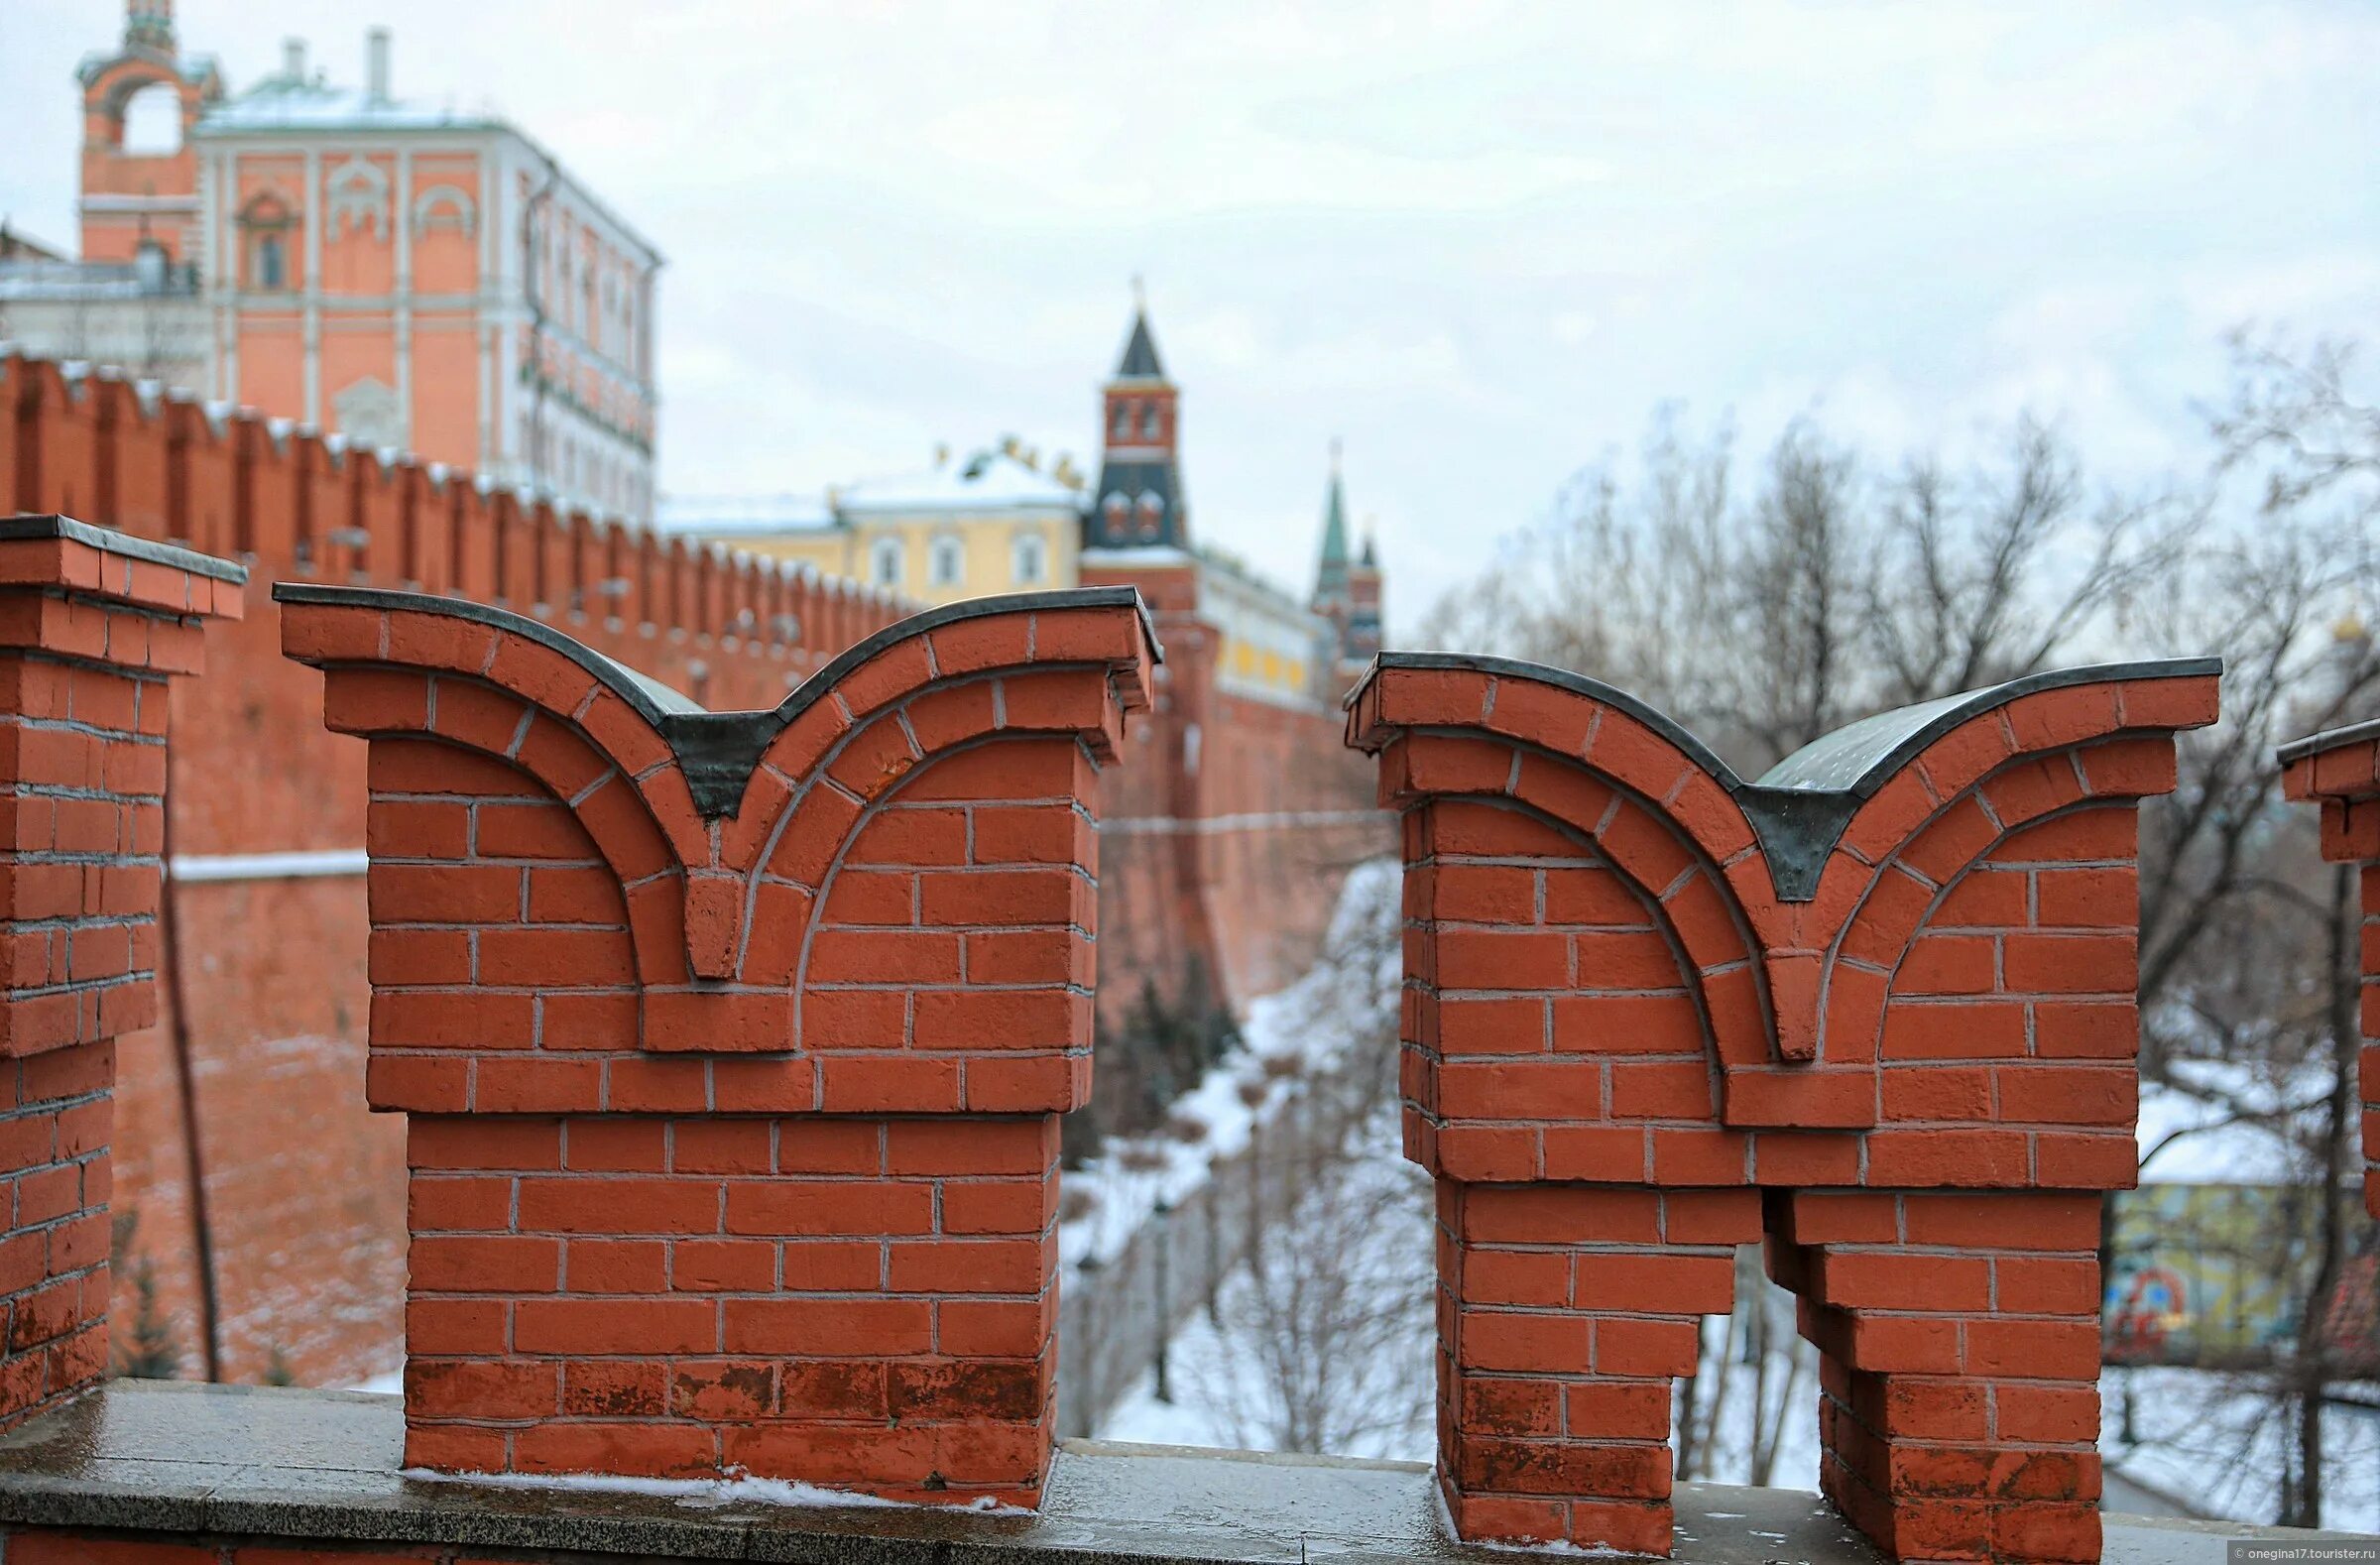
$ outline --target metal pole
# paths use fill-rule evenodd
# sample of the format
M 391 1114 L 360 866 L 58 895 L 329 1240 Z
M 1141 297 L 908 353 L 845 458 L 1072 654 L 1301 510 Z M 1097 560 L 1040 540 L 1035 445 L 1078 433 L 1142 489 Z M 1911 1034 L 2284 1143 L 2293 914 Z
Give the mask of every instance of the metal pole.
M 1160 1197 L 1153 1206 L 1153 1280 L 1155 1299 L 1154 1397 L 1162 1405 L 1174 1401 L 1169 1387 L 1168 1365 L 1171 1324 L 1169 1274 L 1172 1204 Z

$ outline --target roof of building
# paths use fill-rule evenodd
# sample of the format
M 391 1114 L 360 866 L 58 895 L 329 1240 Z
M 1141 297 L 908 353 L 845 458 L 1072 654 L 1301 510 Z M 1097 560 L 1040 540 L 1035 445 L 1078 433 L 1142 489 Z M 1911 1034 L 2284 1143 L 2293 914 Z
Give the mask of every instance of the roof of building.
M 1117 381 L 1142 380 L 1149 381 L 1164 381 L 1166 376 L 1154 344 L 1145 309 L 1137 308 L 1135 314 L 1132 329 L 1115 375 Z
M 219 90 L 222 74 L 217 57 L 203 53 L 184 54 L 169 48 L 163 49 L 144 43 L 131 43 L 117 49 L 87 52 L 76 65 L 76 79 L 86 85 L 110 68 L 127 60 L 137 60 L 164 66 L 183 80 L 204 84 L 212 77 Z
M 1084 499 L 1073 486 L 1005 450 L 994 449 L 921 472 L 860 481 L 835 490 L 832 501 L 836 513 L 1006 513 L 1023 511 L 1079 511 Z
M 191 134 L 199 138 L 342 132 L 429 132 L 506 134 L 517 138 L 557 174 L 559 181 L 657 268 L 664 258 L 653 243 L 566 171 L 566 167 L 532 136 L 492 108 L 459 109 L 450 101 L 438 103 L 372 92 L 368 88 L 334 85 L 319 71 L 286 68 L 262 78 L 231 97 L 208 104 Z
M 512 128 L 501 117 L 489 111 L 462 111 L 449 104 L 377 96 L 362 88 L 332 85 L 320 76 L 298 78 L 279 73 L 262 79 L 223 102 L 208 107 L 197 124 L 198 134 L 328 129 L 448 130 L 496 130 Z
M 834 525 L 834 518 L 821 498 L 810 494 L 780 493 L 707 496 L 661 495 L 655 509 L 654 530 L 665 535 L 688 535 L 706 537 L 761 537 L 820 530 Z

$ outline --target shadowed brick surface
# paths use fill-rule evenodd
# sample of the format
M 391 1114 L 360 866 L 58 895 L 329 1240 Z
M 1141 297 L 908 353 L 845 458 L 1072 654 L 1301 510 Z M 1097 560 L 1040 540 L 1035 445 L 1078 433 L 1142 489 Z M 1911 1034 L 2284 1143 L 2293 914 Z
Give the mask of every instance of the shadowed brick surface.
M 2317 803 L 2320 811 L 2320 851 L 2327 861 L 2360 865 L 2359 897 L 2362 919 L 2360 954 L 2362 981 L 2360 1026 L 2364 1041 L 2359 1070 L 2365 1204 L 2371 1215 L 2380 1218 L 2380 724 L 2368 723 L 2310 737 L 2281 749 L 2284 793 L 2289 799 Z
M 0 909 L 6 985 L 0 992 L 0 1179 L 5 1181 L 7 1229 L 0 1241 L 0 1423 L 17 1421 L 88 1386 L 106 1371 L 108 1356 L 110 1144 L 117 1036 L 155 1022 L 170 676 L 198 671 L 203 621 L 241 613 L 240 570 L 186 551 L 127 542 L 55 516 L 0 519 Z

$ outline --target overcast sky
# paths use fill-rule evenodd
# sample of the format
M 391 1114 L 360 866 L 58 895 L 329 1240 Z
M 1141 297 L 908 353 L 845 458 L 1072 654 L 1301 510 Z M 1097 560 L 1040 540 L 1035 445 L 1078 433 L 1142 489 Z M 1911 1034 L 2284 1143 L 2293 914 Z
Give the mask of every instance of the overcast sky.
M 1958 445 L 2024 407 L 2064 418 L 2100 469 L 2142 474 L 2199 456 L 2191 403 L 2218 386 L 2221 329 L 2246 318 L 2380 337 L 2380 8 L 2367 3 L 1808 6 L 1354 3 L 798 4 L 777 0 L 179 0 L 182 47 L 218 55 L 236 90 L 276 67 L 283 36 L 303 35 L 338 80 L 360 78 L 365 26 L 393 24 L 399 93 L 502 108 L 666 253 L 660 300 L 661 485 L 680 493 L 795 489 L 924 465 L 938 440 L 963 446 L 1014 431 L 1050 450 L 1094 447 L 1096 388 L 1123 345 L 1133 274 L 1144 275 L 1159 345 L 1184 394 L 1184 458 L 1197 532 L 1303 587 L 1310 578 L 1329 439 L 1343 435 L 1353 512 L 1375 522 L 1403 627 L 1500 532 L 1538 516 L 1581 463 L 1638 440 L 1656 404 L 1679 398 L 1704 421 L 1730 412 L 1755 444 L 1805 410 L 1886 456 L 1922 442 Z M 106 0 L 0 0 L 0 212 L 37 235 L 71 243 L 78 57 L 114 43 L 121 10 Z

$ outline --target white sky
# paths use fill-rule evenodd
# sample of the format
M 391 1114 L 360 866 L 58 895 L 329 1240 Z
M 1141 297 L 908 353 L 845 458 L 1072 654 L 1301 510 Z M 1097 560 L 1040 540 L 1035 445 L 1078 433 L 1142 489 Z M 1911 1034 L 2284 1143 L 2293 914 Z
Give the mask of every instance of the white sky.
M 1095 443 L 1095 390 L 1123 344 L 1133 273 L 1145 275 L 1161 351 L 1184 392 L 1185 458 L 1196 530 L 1300 586 L 1309 581 L 1329 438 L 1344 435 L 1354 513 L 1377 521 L 1395 625 L 1409 625 L 1495 534 L 1536 517 L 1579 464 L 1638 440 L 1656 404 L 1682 398 L 1700 423 L 1731 411 L 1754 445 L 1805 410 L 1888 457 L 1917 442 L 1960 443 L 2023 407 L 2065 418 L 2099 470 L 2127 476 L 2198 458 L 2192 403 L 2219 387 L 2219 331 L 2243 318 L 2370 335 L 2380 316 L 2380 8 L 2359 4 L 1789 5 L 1091 0 L 1090 4 L 559 0 L 181 0 L 182 47 L 220 56 L 236 90 L 277 66 L 282 37 L 301 34 L 338 80 L 359 79 L 365 26 L 394 25 L 398 92 L 504 109 L 670 257 L 661 285 L 662 487 L 688 492 L 801 488 L 923 465 L 937 440 L 964 446 L 1010 432 L 1083 457 Z M 119 34 L 112 0 L 0 0 L 0 211 L 37 236 L 71 243 L 78 57 Z

